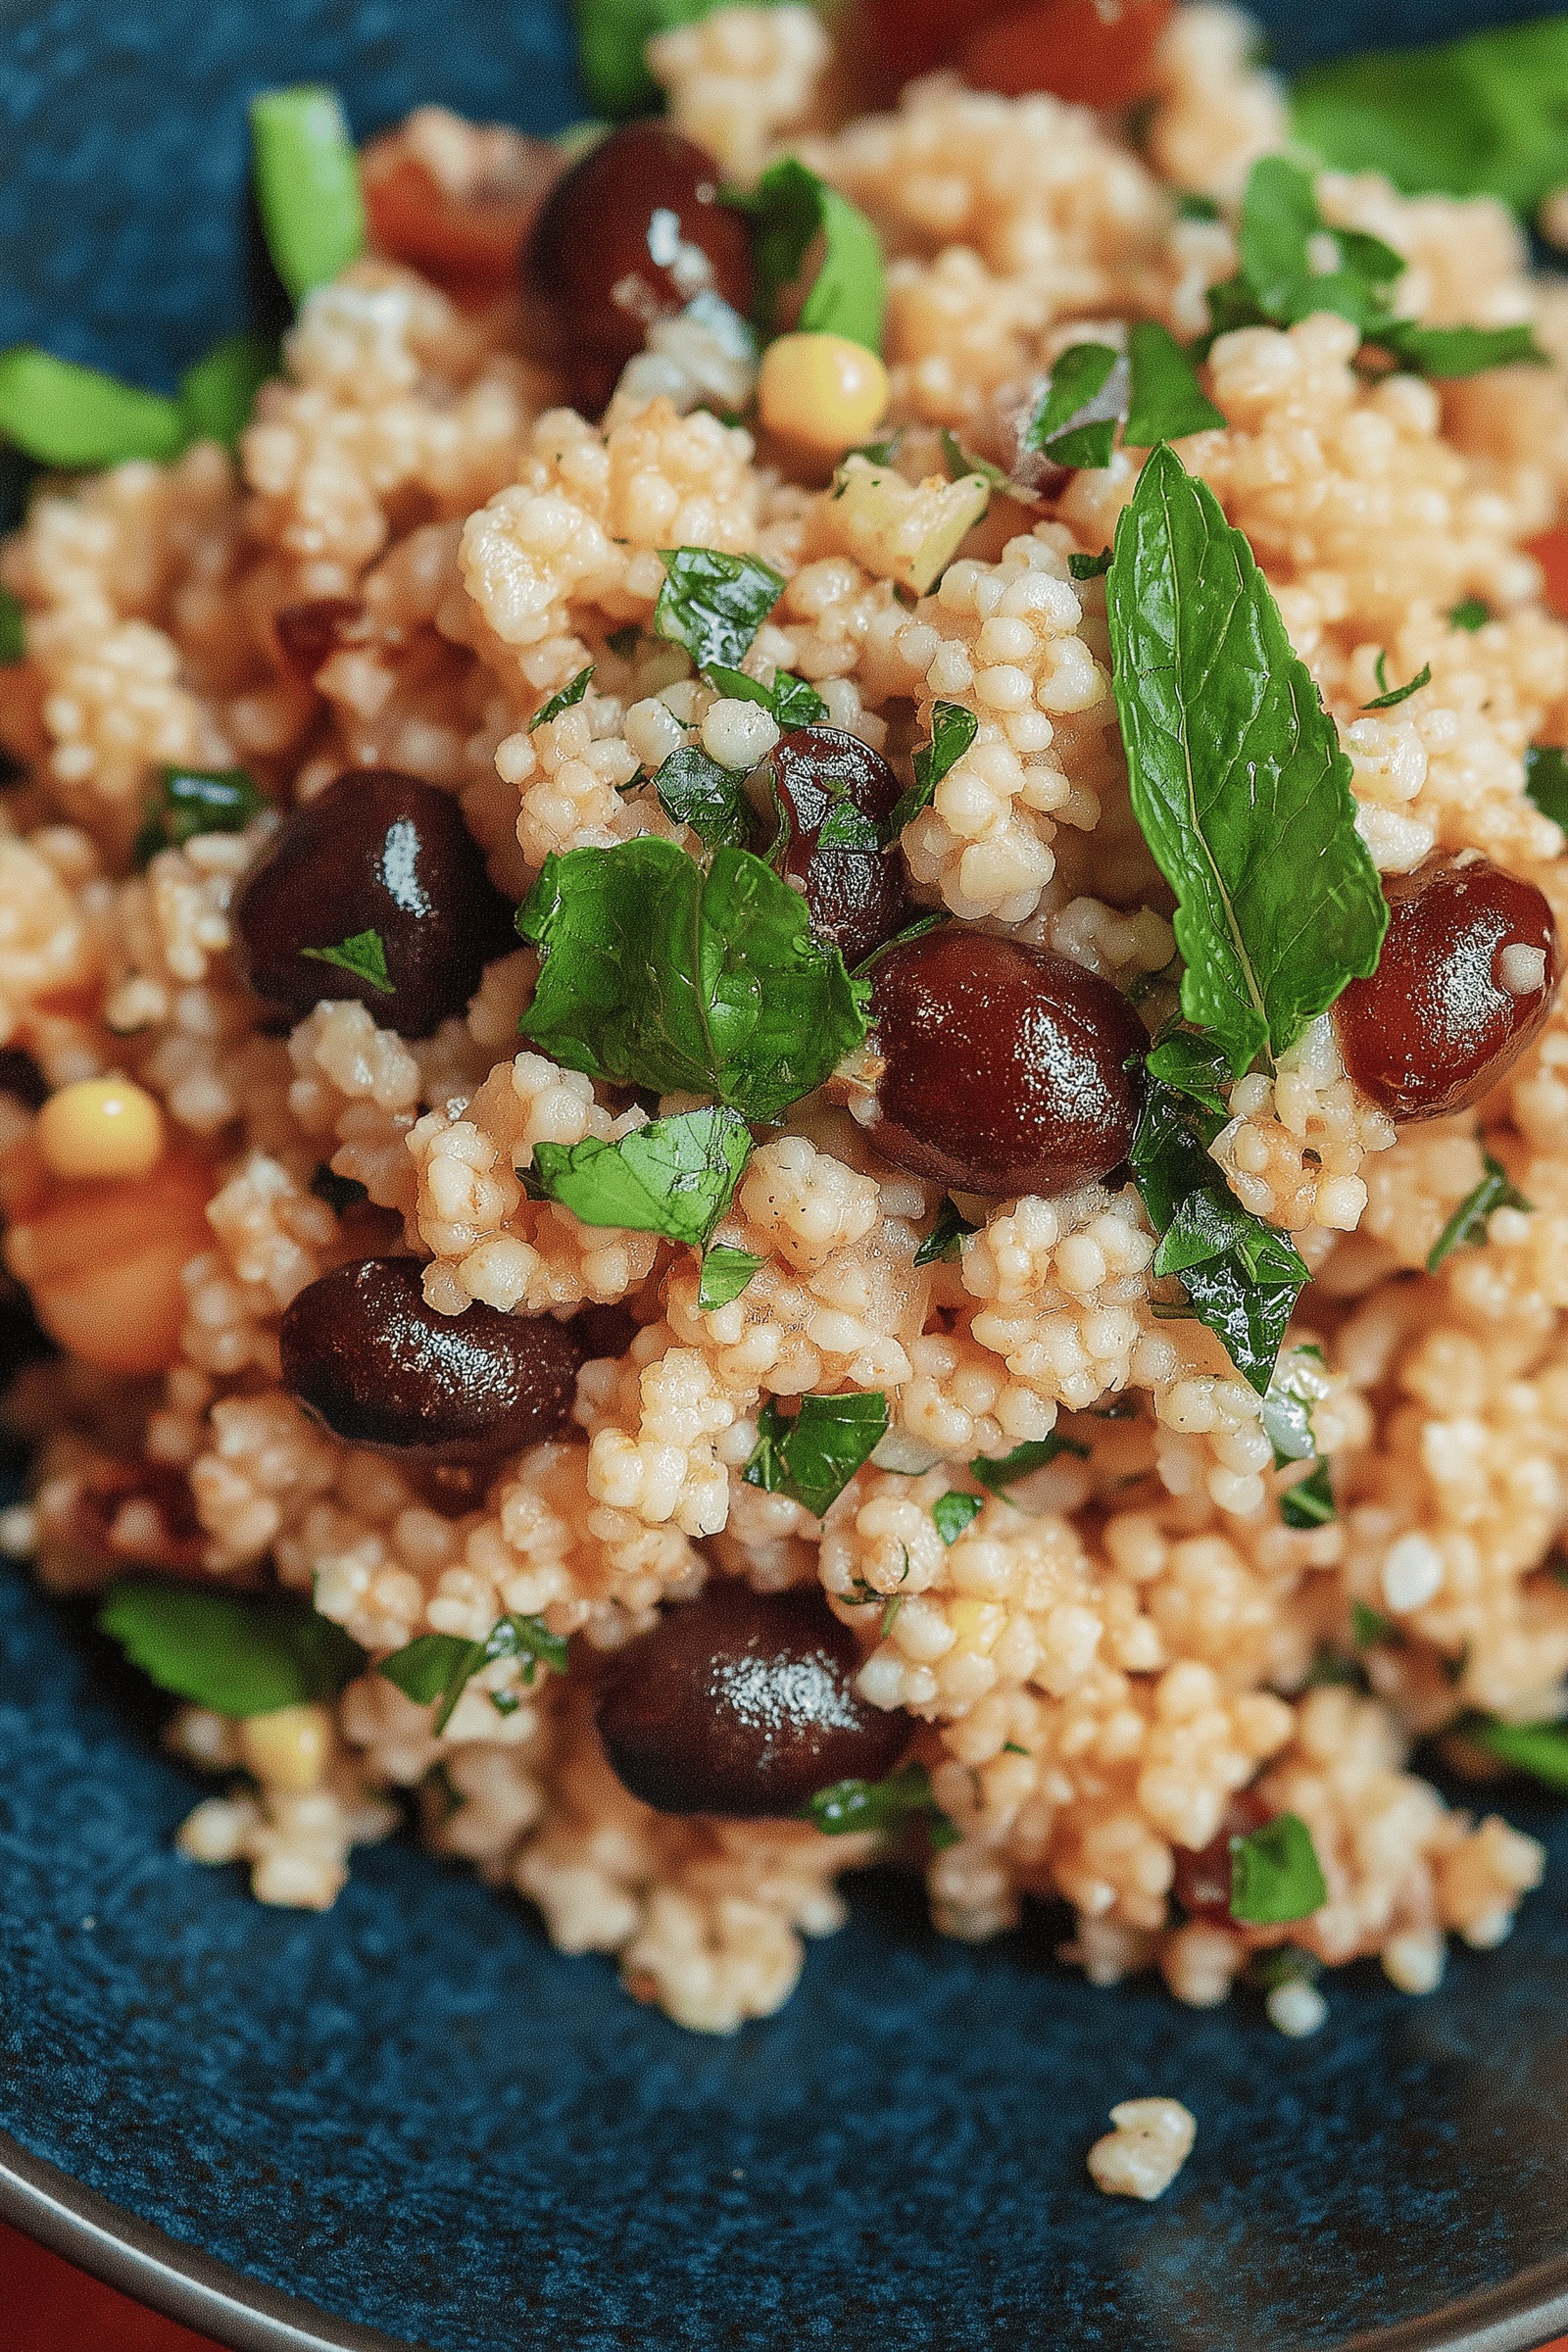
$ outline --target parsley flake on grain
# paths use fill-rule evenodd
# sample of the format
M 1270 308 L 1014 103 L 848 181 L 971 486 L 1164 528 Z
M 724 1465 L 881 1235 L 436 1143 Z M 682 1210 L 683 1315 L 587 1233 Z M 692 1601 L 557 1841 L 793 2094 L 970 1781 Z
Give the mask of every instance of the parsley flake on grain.
M 709 664 L 705 675 L 725 697 L 750 701 L 768 710 L 782 732 L 824 721 L 828 715 L 827 705 L 813 687 L 792 672 L 778 670 L 770 687 L 739 669 L 721 664 Z
M 1024 437 L 1026 447 L 1043 451 L 1055 465 L 1081 468 L 1102 467 L 1110 462 L 1121 408 L 1116 377 L 1125 365 L 1121 354 L 1106 344 L 1086 343 L 1069 346 L 1054 363 L 1049 381 Z
M 239 768 L 206 771 L 166 765 L 149 795 L 132 858 L 141 866 L 157 852 L 167 848 L 180 848 L 202 833 L 242 833 L 255 816 L 270 805 L 247 770 Z
M 550 856 L 516 921 L 519 934 L 541 948 L 544 962 L 522 1031 L 561 1062 L 612 1082 L 714 1097 L 751 1119 L 769 1120 L 818 1084 L 867 1033 L 862 988 L 849 978 L 840 954 L 811 937 L 807 904 L 756 857 L 728 844 L 718 847 L 706 872 L 670 841 L 644 835 L 607 850 L 587 849 Z
M 541 1141 L 533 1147 L 532 1177 L 541 1195 L 564 1205 L 585 1225 L 651 1232 L 700 1247 L 727 1210 L 752 1147 L 747 1122 L 733 1108 L 699 1108 L 648 1123 L 613 1142 L 590 1137 L 570 1147 Z
M 381 994 L 395 994 L 386 960 L 383 943 L 377 930 L 370 929 L 324 948 L 306 947 L 299 951 L 303 956 L 346 970 L 366 980 Z
M 528 722 L 529 733 L 560 716 L 564 710 L 579 704 L 586 695 L 594 675 L 594 664 L 588 663 L 563 688 L 548 700 Z
M 916 1268 L 935 1262 L 956 1260 L 961 1253 L 962 1241 L 980 1228 L 963 1216 L 951 1198 L 945 1198 L 930 1232 L 922 1242 L 912 1261 Z
M 1128 448 L 1147 448 L 1197 432 L 1225 427 L 1226 419 L 1200 388 L 1193 359 L 1163 324 L 1151 320 L 1136 321 L 1129 330 L 1130 399 L 1122 439 Z
M 708 1248 L 703 1256 L 697 1303 L 700 1312 L 713 1312 L 743 1294 L 756 1275 L 768 1262 L 766 1258 L 737 1248 L 722 1245 Z
M 336 1216 L 340 1217 L 350 1208 L 369 1200 L 368 1189 L 360 1180 L 338 1174 L 325 1161 L 315 1169 L 309 1188 L 313 1196 L 327 1204 Z
M 757 557 L 705 548 L 685 547 L 660 551 L 667 572 L 656 602 L 653 626 L 658 635 L 682 646 L 700 669 L 738 666 L 784 589 L 784 578 Z
M 1458 1247 L 1485 1246 L 1489 1217 L 1501 1206 L 1530 1212 L 1534 1205 L 1512 1184 L 1504 1167 L 1491 1153 L 1483 1152 L 1484 1177 L 1461 1201 L 1445 1224 L 1426 1260 L 1427 1271 L 1434 1274 Z
M 757 319 L 764 335 L 776 333 L 779 296 L 796 281 L 809 247 L 820 233 L 822 263 L 801 305 L 794 332 L 836 334 L 880 354 L 887 289 L 880 241 L 869 220 L 853 203 L 794 157 L 786 156 L 768 168 L 750 194 L 734 201 L 753 216 L 758 293 Z
M 1112 550 L 1106 546 L 1097 557 L 1074 551 L 1068 556 L 1069 574 L 1074 580 L 1082 581 L 1104 576 L 1109 570 L 1112 560 Z
M 983 1498 L 951 1489 L 932 1503 L 931 1515 L 944 1544 L 951 1545 L 961 1536 L 983 1509 Z
M 1449 610 L 1446 616 L 1450 626 L 1472 633 L 1479 631 L 1491 617 L 1490 608 L 1479 598 L 1472 597 L 1464 600 Z
M 944 700 L 933 705 L 930 740 L 913 753 L 914 784 L 902 796 L 891 814 L 888 827 L 890 839 L 895 840 L 912 818 L 931 804 L 938 786 L 975 740 L 979 723 L 976 714 L 963 707 Z
M 885 1395 L 856 1392 L 834 1396 L 805 1395 L 796 1417 L 786 1418 L 771 1398 L 760 1412 L 758 1444 L 743 1470 L 744 1481 L 768 1493 L 784 1493 L 820 1519 L 871 1453 L 890 1424 Z
M 1512 1724 L 1486 1717 L 1470 1717 L 1459 1725 L 1462 1736 L 1494 1757 L 1553 1788 L 1568 1792 L 1568 1732 L 1560 1722 Z
M 1240 1077 L 1261 1050 L 1283 1054 L 1353 978 L 1374 972 L 1389 917 L 1376 869 L 1355 828 L 1350 766 L 1310 674 L 1296 655 L 1245 534 L 1229 525 L 1212 492 L 1163 444 L 1148 461 L 1118 524 L 1107 594 L 1114 693 L 1125 742 L 1134 808 L 1148 843 L 1179 900 L 1174 932 L 1185 962 L 1180 1001 L 1188 1021 L 1211 1033 Z
M 1327 1900 L 1328 1887 L 1307 1826 L 1296 1813 L 1284 1812 L 1248 1835 L 1231 1839 L 1232 1878 L 1231 1914 L 1236 1920 L 1262 1925 L 1284 1924 L 1311 1915 Z
M 1557 746 L 1531 745 L 1525 753 L 1525 794 L 1540 811 L 1568 831 L 1568 750 Z
M 1370 1649 L 1389 1640 L 1396 1630 L 1392 1620 L 1357 1598 L 1351 1602 L 1351 1628 L 1353 1646 L 1359 1651 Z
M 365 1666 L 365 1652 L 337 1626 L 300 1599 L 229 1593 L 133 1576 L 111 1585 L 96 1621 L 99 1630 L 120 1643 L 129 1660 L 160 1689 L 232 1719 L 272 1712 L 287 1706 L 329 1699 Z
M 940 1850 L 958 1841 L 960 1833 L 934 1801 L 927 1767 L 913 1762 L 891 1773 L 882 1781 L 845 1780 L 815 1793 L 800 1810 L 800 1818 L 810 1819 L 823 1834 L 833 1836 L 860 1832 L 899 1834 L 914 1819 L 924 1816 L 933 1847 Z
M 307 292 L 336 277 L 365 248 L 366 220 L 356 153 L 337 92 L 323 85 L 306 85 L 261 92 L 251 100 L 250 115 L 255 193 L 268 247 L 282 283 L 296 306 Z
M 567 1671 L 567 1642 L 550 1633 L 540 1618 L 511 1613 L 499 1619 L 484 1642 L 436 1633 L 417 1637 L 377 1663 L 376 1671 L 417 1704 L 440 1704 L 431 1726 L 432 1736 L 439 1736 L 445 1729 L 469 1680 L 482 1666 L 502 1658 L 523 1658 L 520 1680 L 531 1688 L 541 1663 L 561 1675 Z
M 976 1456 L 968 1465 L 971 1475 L 993 1494 L 1010 1501 L 1009 1487 L 1066 1453 L 1081 1459 L 1088 1459 L 1089 1447 L 1054 1431 L 1042 1440 L 1022 1443 L 1003 1457 Z
M 1393 708 L 1402 703 L 1431 681 L 1431 666 L 1429 662 L 1403 686 L 1392 689 L 1388 687 L 1386 672 L 1386 653 L 1380 649 L 1375 665 L 1375 676 L 1380 689 L 1379 696 L 1360 707 L 1367 711 Z

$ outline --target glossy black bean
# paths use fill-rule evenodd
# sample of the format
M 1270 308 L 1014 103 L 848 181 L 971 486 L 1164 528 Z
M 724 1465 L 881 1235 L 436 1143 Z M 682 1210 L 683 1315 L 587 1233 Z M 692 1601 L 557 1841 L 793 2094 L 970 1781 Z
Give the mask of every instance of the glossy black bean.
M 231 915 L 239 956 L 253 991 L 267 1002 L 274 1025 L 291 1025 L 322 999 L 351 999 L 368 1005 L 378 1024 L 410 1037 L 429 1036 L 446 1018 L 462 1014 L 479 983 L 484 964 L 516 947 L 513 909 L 489 882 L 482 854 L 452 796 L 396 770 L 372 769 L 345 773 L 316 800 L 287 815 L 261 860 L 242 881 Z M 304 952 L 332 948 L 372 929 L 380 939 L 392 991 L 388 994 L 361 974 Z
M 851 968 L 888 941 L 916 911 L 907 902 L 903 861 L 897 848 L 884 848 L 888 823 L 903 789 L 887 761 L 850 733 L 824 725 L 806 725 L 784 734 L 758 773 L 787 828 L 782 870 L 803 884 L 814 935 L 838 948 Z
M 0 1092 L 11 1095 L 31 1110 L 38 1110 L 49 1097 L 50 1088 L 32 1055 L 20 1046 L 0 1046 Z
M 1477 1102 L 1522 1054 L 1546 1020 L 1561 977 L 1561 959 L 1550 906 L 1540 889 L 1479 858 L 1464 862 L 1432 861 L 1410 873 L 1383 877 L 1391 920 L 1376 973 L 1346 988 L 1334 1010 L 1346 1065 L 1361 1090 L 1396 1119 L 1411 1122 L 1446 1115 Z
M 911 1728 L 904 1710 L 882 1711 L 861 1699 L 852 1686 L 860 1655 L 852 1634 L 831 1615 L 819 1588 L 761 1595 L 738 1580 L 718 1578 L 695 1601 L 668 1608 L 658 1626 L 619 1653 L 598 1693 L 598 1722 L 607 1756 L 621 1782 L 640 1799 L 665 1813 L 749 1818 L 793 1815 L 812 1794 L 847 1778 L 881 1779 L 908 1745 Z
M 549 1316 L 519 1317 L 474 1302 L 457 1317 L 439 1314 L 423 1300 L 421 1263 L 411 1257 L 374 1257 L 335 1268 L 301 1291 L 283 1314 L 280 1335 L 283 1386 L 325 1426 L 348 1443 L 439 1462 L 476 1461 L 544 1442 L 562 1428 L 573 1403 L 580 1354 L 564 1325 Z
M 603 139 L 560 178 L 539 210 L 522 252 L 522 278 L 538 354 L 564 368 L 573 401 L 588 416 L 602 411 L 626 361 L 642 349 L 649 325 L 679 314 L 700 292 L 713 290 L 743 317 L 751 312 L 755 286 L 750 231 L 743 214 L 719 201 L 719 169 L 706 152 L 663 123 L 639 121 Z
M 1055 1195 L 1107 1173 L 1126 1157 L 1137 1122 L 1141 1079 L 1124 1065 L 1147 1051 L 1149 1038 L 1134 1008 L 1112 985 L 1051 952 L 955 924 L 892 950 L 874 969 L 872 1007 L 876 1048 L 886 1066 L 876 1085 L 880 1118 L 867 1132 L 877 1151 L 900 1165 L 957 1189 L 991 1195 Z

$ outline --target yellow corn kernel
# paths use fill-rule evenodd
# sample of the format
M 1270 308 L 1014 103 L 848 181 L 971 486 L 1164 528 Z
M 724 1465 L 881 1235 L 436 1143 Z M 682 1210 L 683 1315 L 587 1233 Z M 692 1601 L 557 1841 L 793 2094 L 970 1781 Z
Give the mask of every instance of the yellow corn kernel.
M 38 1115 L 35 1140 L 52 1173 L 65 1178 L 132 1178 L 147 1175 L 163 1155 L 165 1137 L 163 1112 L 155 1098 L 132 1081 L 119 1076 L 78 1081 L 61 1088 L 47 1099 Z
M 321 1706 L 304 1703 L 287 1706 L 242 1720 L 238 1727 L 241 1758 L 266 1788 L 285 1794 L 304 1794 L 319 1787 L 332 1753 L 331 1718 Z
M 797 333 L 780 336 L 764 350 L 759 374 L 758 397 L 760 419 L 766 430 L 792 443 L 824 456 L 835 456 L 865 438 L 882 418 L 890 393 L 887 369 L 874 352 L 851 339 L 830 333 Z

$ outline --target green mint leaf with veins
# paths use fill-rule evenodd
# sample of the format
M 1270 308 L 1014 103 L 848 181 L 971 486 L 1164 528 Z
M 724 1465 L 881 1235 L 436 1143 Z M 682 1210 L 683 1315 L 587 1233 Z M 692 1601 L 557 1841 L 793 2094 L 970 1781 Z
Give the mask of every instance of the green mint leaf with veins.
M 528 732 L 532 732 L 544 724 L 557 718 L 566 710 L 580 703 L 586 695 L 594 675 L 594 665 L 590 662 L 572 678 L 567 685 L 552 696 L 528 723 Z
M 0 354 L 0 433 L 40 464 L 63 468 L 101 468 L 132 460 L 168 461 L 178 455 L 189 439 L 186 416 L 179 402 L 124 384 L 108 375 L 29 346 L 19 346 Z
M 711 1107 L 653 1121 L 613 1142 L 589 1138 L 569 1148 L 545 1142 L 534 1145 L 532 1171 L 541 1194 L 568 1208 L 586 1225 L 653 1232 L 701 1247 L 728 1208 L 751 1149 L 751 1132 L 736 1110 Z
M 511 1614 L 499 1619 L 484 1642 L 441 1634 L 421 1635 L 378 1663 L 376 1670 L 416 1704 L 441 1703 L 431 1727 L 433 1737 L 443 1733 L 470 1678 L 483 1666 L 499 1658 L 524 1658 L 521 1680 L 531 1686 L 541 1662 L 557 1673 L 566 1673 L 566 1640 L 551 1634 L 540 1619 Z
M 236 768 L 211 772 L 167 765 L 148 797 L 144 819 L 133 850 L 134 862 L 143 866 L 152 856 L 165 848 L 180 848 L 198 835 L 220 832 L 239 833 L 270 805 L 247 770 Z
M 560 1062 L 615 1083 L 714 1097 L 754 1120 L 770 1120 L 821 1082 L 866 1033 L 867 1013 L 838 953 L 812 938 L 806 904 L 757 857 L 729 845 L 718 847 L 706 872 L 669 841 L 647 835 L 606 850 L 586 849 L 550 857 L 516 921 L 520 935 L 542 949 L 543 961 L 535 996 L 521 1023 L 524 1033 Z
M 299 952 L 305 956 L 342 968 L 366 980 L 379 992 L 389 995 L 395 993 L 386 961 L 384 947 L 378 932 L 372 929 L 350 937 L 334 946 L 322 948 L 304 948 Z
M 927 1768 L 915 1762 L 896 1770 L 879 1783 L 849 1779 L 817 1792 L 800 1810 L 799 1818 L 810 1819 L 824 1835 L 835 1836 L 860 1832 L 901 1833 L 914 1817 L 925 1816 L 931 1835 L 931 1843 L 940 1850 L 957 1841 L 960 1834 L 934 1802 Z
M 1386 653 L 1380 649 L 1375 665 L 1375 676 L 1381 690 L 1379 696 L 1361 707 L 1365 712 L 1396 707 L 1430 682 L 1432 673 L 1430 662 L 1404 685 L 1389 690 L 1386 673 Z
M 1291 1922 L 1310 1915 L 1327 1900 L 1328 1887 L 1306 1824 L 1297 1815 L 1287 1811 L 1246 1836 L 1231 1839 L 1232 1873 L 1231 1914 L 1236 1920 L 1268 1925 Z
M 950 480 L 955 481 L 976 473 L 992 487 L 1005 490 L 1011 486 L 1010 477 L 1005 470 L 990 461 L 965 452 L 950 428 L 942 427 L 941 444 Z
M 1095 342 L 1070 346 L 1054 361 L 1048 385 L 1024 438 L 1025 447 L 1042 451 L 1057 465 L 1078 467 L 1100 467 L 1107 465 L 1115 442 L 1117 412 L 1103 400 L 1088 417 L 1082 415 L 1103 394 L 1122 359 L 1112 347 Z
M 1164 325 L 1152 320 L 1133 323 L 1129 333 L 1130 400 L 1123 439 L 1128 448 L 1147 448 L 1205 429 L 1223 428 L 1227 420 L 1200 387 L 1194 361 Z
M 1533 745 L 1524 754 L 1526 795 L 1542 813 L 1568 830 L 1568 752 L 1561 747 Z
M 983 1498 L 957 1491 L 949 1490 L 931 1505 L 931 1515 L 944 1544 L 950 1546 L 964 1533 L 984 1507 Z
M 332 279 L 364 251 L 366 223 L 356 154 L 338 95 L 327 86 L 310 85 L 261 92 L 251 99 L 250 116 L 255 194 L 267 244 L 280 279 L 295 305 L 312 289 Z
M 821 723 L 828 717 L 828 707 L 819 694 L 806 681 L 788 671 L 778 671 L 770 688 L 741 670 L 721 664 L 710 664 L 706 673 L 709 679 L 725 697 L 750 701 L 769 710 L 783 733 L 799 726 Z
M 864 214 L 794 157 L 783 157 L 766 171 L 749 195 L 736 200 L 754 219 L 754 249 L 758 285 L 757 321 L 764 334 L 775 333 L 779 296 L 796 280 L 809 246 L 820 231 L 822 241 L 822 263 L 803 302 L 795 331 L 835 333 L 880 354 L 886 302 L 885 277 L 880 240 Z
M 0 583 L 0 666 L 12 666 L 23 662 L 26 655 L 25 630 L 25 611 L 22 603 L 9 588 Z
M 320 1616 L 304 1600 L 242 1595 L 132 1577 L 111 1585 L 97 1618 L 98 1629 L 120 1643 L 129 1660 L 159 1688 L 221 1715 L 236 1718 L 271 1712 L 290 1705 L 331 1699 L 365 1665 L 365 1653 L 335 1623 Z
M 1295 135 L 1333 168 L 1353 172 L 1376 171 L 1406 193 L 1492 194 L 1530 214 L 1547 193 L 1568 178 L 1568 125 L 1560 97 L 1568 82 L 1568 22 L 1561 15 L 1475 33 L 1438 46 L 1359 55 L 1307 69 L 1293 78 L 1291 98 Z
M 1043 1440 L 1023 1443 L 1001 1458 L 974 1457 L 968 1465 L 971 1475 L 993 1494 L 1010 1500 L 1007 1491 L 1011 1486 L 1065 1453 L 1081 1459 L 1088 1459 L 1089 1447 L 1053 1431 Z
M 886 1396 L 874 1392 L 803 1396 L 798 1414 L 788 1419 L 770 1399 L 759 1415 L 759 1442 L 742 1474 L 746 1482 L 770 1493 L 785 1493 L 820 1519 L 866 1459 L 889 1427 Z
M 784 578 L 758 558 L 710 549 L 689 547 L 660 551 L 667 572 L 655 607 L 654 627 L 657 634 L 683 647 L 700 669 L 738 666 L 785 587 Z
M 931 803 L 938 786 L 975 740 L 980 722 L 974 712 L 961 706 L 940 700 L 933 705 L 930 741 L 913 753 L 914 784 L 900 799 L 889 819 L 889 838 L 896 841 L 905 826 Z
M 750 816 L 739 774 L 721 767 L 698 745 L 680 746 L 665 759 L 652 779 L 659 801 L 671 820 L 689 825 L 707 850 L 714 850 L 725 844 L 744 845 L 750 831 Z
M 1428 1273 L 1435 1273 L 1457 1248 L 1486 1245 L 1489 1217 L 1501 1206 L 1530 1212 L 1534 1206 L 1512 1184 L 1504 1167 L 1490 1153 L 1483 1153 L 1484 1176 L 1449 1216 L 1428 1254 L 1426 1265 Z
M 1306 1477 L 1284 1492 L 1280 1497 L 1281 1519 L 1288 1528 L 1305 1530 L 1333 1522 L 1337 1515 L 1328 1460 L 1322 1459 Z
M 768 1262 L 766 1258 L 727 1245 L 708 1248 L 703 1257 L 697 1303 L 699 1311 L 711 1312 L 728 1303 L 743 1293 L 757 1274 Z
M 1135 811 L 1152 853 L 1178 897 L 1175 936 L 1185 962 L 1180 1004 L 1189 1022 L 1212 1033 L 1239 1077 L 1262 1050 L 1280 1056 L 1351 979 L 1374 972 L 1389 914 L 1376 870 L 1355 827 L 1349 763 L 1305 665 L 1297 657 L 1244 533 L 1229 526 L 1212 492 L 1163 445 L 1148 461 L 1118 524 L 1106 597 L 1115 689 Z
M 1554 1789 L 1568 1791 L 1568 1730 L 1560 1723 L 1510 1724 L 1484 1717 L 1467 1719 L 1459 1726 L 1465 1738 L 1504 1763 L 1531 1776 Z
M 931 1231 L 920 1245 L 913 1261 L 916 1268 L 935 1262 L 956 1260 L 960 1254 L 962 1240 L 980 1228 L 963 1216 L 950 1198 L 945 1198 Z
M 258 391 L 281 365 L 277 343 L 267 337 L 245 333 L 222 338 L 186 370 L 180 380 L 180 399 L 190 439 L 210 438 L 232 452 L 250 419 Z
M 1149 1074 L 1199 1102 L 1206 1111 L 1223 1122 L 1228 1115 L 1228 1097 L 1232 1076 L 1228 1055 L 1207 1037 L 1176 1028 L 1158 1039 L 1145 1061 Z
M 1112 560 L 1112 551 L 1107 546 L 1097 557 L 1075 552 L 1069 555 L 1068 562 L 1070 575 L 1074 580 L 1083 581 L 1105 575 L 1109 570 Z
M 1219 1337 L 1240 1372 L 1260 1395 L 1267 1395 L 1284 1334 L 1309 1272 L 1286 1235 L 1260 1221 L 1238 1200 L 1204 1147 L 1218 1129 L 1191 1102 L 1154 1078 L 1149 1082 L 1131 1154 L 1134 1177 L 1159 1243 L 1152 1269 L 1156 1276 L 1179 1275 L 1194 1313 Z
M 1463 600 L 1448 612 L 1446 616 L 1450 626 L 1472 633 L 1479 631 L 1491 617 L 1490 608 L 1482 600 L 1473 597 Z

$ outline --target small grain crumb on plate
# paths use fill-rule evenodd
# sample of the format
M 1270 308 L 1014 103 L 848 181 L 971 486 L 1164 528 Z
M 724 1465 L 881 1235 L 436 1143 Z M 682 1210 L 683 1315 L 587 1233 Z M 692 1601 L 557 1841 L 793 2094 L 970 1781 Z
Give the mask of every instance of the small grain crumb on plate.
M 1196 2135 L 1196 2121 L 1190 2111 L 1175 2098 L 1152 2096 L 1122 2101 L 1109 2111 L 1114 2130 L 1098 2140 L 1088 2154 L 1088 2168 L 1100 2188 L 1107 2194 L 1134 2196 L 1149 2202 L 1166 2190 L 1191 2151 Z

